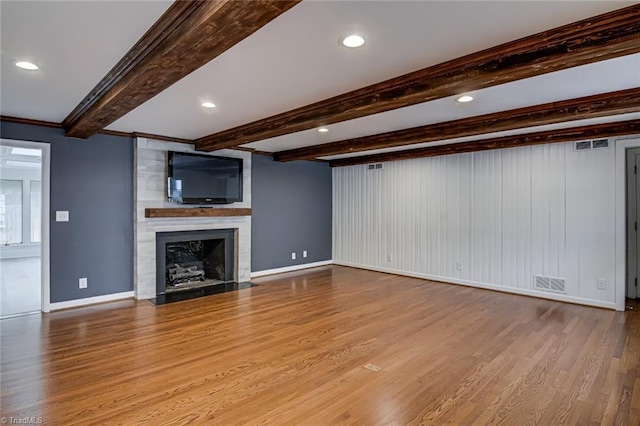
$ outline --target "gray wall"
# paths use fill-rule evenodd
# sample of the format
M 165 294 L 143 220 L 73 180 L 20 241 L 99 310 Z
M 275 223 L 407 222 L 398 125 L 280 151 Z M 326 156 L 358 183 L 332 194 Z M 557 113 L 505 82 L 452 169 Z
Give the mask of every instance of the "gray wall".
M 252 162 L 252 272 L 326 260 L 331 260 L 332 254 L 332 174 L 330 167 L 325 163 L 306 161 L 298 161 L 282 163 L 273 161 L 269 156 L 253 154 Z M 308 250 L 308 258 L 302 258 L 302 250 Z M 291 260 L 291 252 L 296 252 L 297 260 Z
M 64 130 L 31 125 L 2 122 L 0 128 L 0 138 L 50 143 L 51 149 L 51 302 L 60 302 L 133 290 L 133 144 L 130 138 L 103 135 L 96 135 L 84 141 L 65 137 Z M 266 156 L 252 155 L 252 271 L 258 271 L 331 259 L 332 205 L 331 169 L 324 163 L 304 161 L 279 163 Z M 70 210 L 70 223 L 55 223 L 55 210 Z M 88 289 L 78 289 L 79 277 L 88 277 Z M 308 258 L 302 258 L 302 250 L 308 250 Z M 291 254 L 295 251 L 298 259 L 291 261 Z
M 58 302 L 133 290 L 133 144 L 130 138 L 103 135 L 96 135 L 86 140 L 66 138 L 63 130 L 38 126 L 1 122 L 0 131 L 1 138 L 50 143 L 51 151 L 51 302 Z M 55 223 L 55 210 L 70 210 L 70 221 L 66 223 Z M 88 277 L 88 289 L 78 289 L 79 277 Z

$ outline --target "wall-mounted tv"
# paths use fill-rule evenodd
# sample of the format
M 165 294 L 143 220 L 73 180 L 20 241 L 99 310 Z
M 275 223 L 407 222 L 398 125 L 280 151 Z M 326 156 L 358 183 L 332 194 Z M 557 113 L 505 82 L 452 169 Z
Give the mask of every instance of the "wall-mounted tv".
M 184 204 L 228 204 L 242 201 L 242 189 L 243 185 L 242 176 L 243 163 L 242 159 L 213 156 L 169 151 L 168 156 L 168 195 L 169 201 Z

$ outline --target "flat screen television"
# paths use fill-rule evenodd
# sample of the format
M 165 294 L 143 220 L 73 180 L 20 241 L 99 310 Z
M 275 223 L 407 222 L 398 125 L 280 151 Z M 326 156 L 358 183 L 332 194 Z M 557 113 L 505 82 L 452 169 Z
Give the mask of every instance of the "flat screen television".
M 199 205 L 214 204 L 228 204 L 242 201 L 242 174 L 243 163 L 242 159 L 204 155 L 169 151 L 168 156 L 168 195 L 169 201 L 184 204 L 195 204 Z

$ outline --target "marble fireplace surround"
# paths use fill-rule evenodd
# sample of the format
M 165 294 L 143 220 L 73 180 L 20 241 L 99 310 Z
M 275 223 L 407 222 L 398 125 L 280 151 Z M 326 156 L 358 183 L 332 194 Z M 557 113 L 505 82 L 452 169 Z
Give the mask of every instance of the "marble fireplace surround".
M 134 292 L 137 299 L 156 298 L 156 232 L 170 232 L 221 229 L 237 229 L 235 253 L 236 276 L 239 282 L 249 281 L 251 273 L 251 216 L 168 218 L 145 218 L 145 208 L 161 208 L 184 207 L 167 201 L 167 151 L 195 152 L 193 145 L 142 138 L 136 138 L 134 143 Z M 216 205 L 215 208 L 251 208 L 251 153 L 237 150 L 221 150 L 209 154 L 243 159 L 243 202 L 224 205 Z

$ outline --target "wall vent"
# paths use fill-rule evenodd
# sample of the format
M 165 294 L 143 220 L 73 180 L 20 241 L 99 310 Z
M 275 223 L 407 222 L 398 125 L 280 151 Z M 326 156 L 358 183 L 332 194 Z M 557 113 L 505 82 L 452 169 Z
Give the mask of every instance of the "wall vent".
M 534 275 L 534 285 L 535 289 L 544 291 L 560 293 L 565 293 L 565 280 L 561 278 L 550 277 Z
M 381 169 L 383 168 L 383 164 L 381 163 L 376 163 L 374 164 L 370 164 L 368 165 L 368 169 L 371 170 Z
M 575 143 L 575 150 L 577 151 L 584 150 L 588 150 L 592 148 L 591 143 L 591 141 L 581 141 Z
M 592 141 L 592 147 L 593 149 L 604 148 L 609 148 L 609 140 L 607 139 L 598 139 Z
M 597 140 L 592 140 L 575 142 L 574 147 L 576 151 L 595 149 L 609 148 L 610 144 L 608 139 L 595 139 Z

